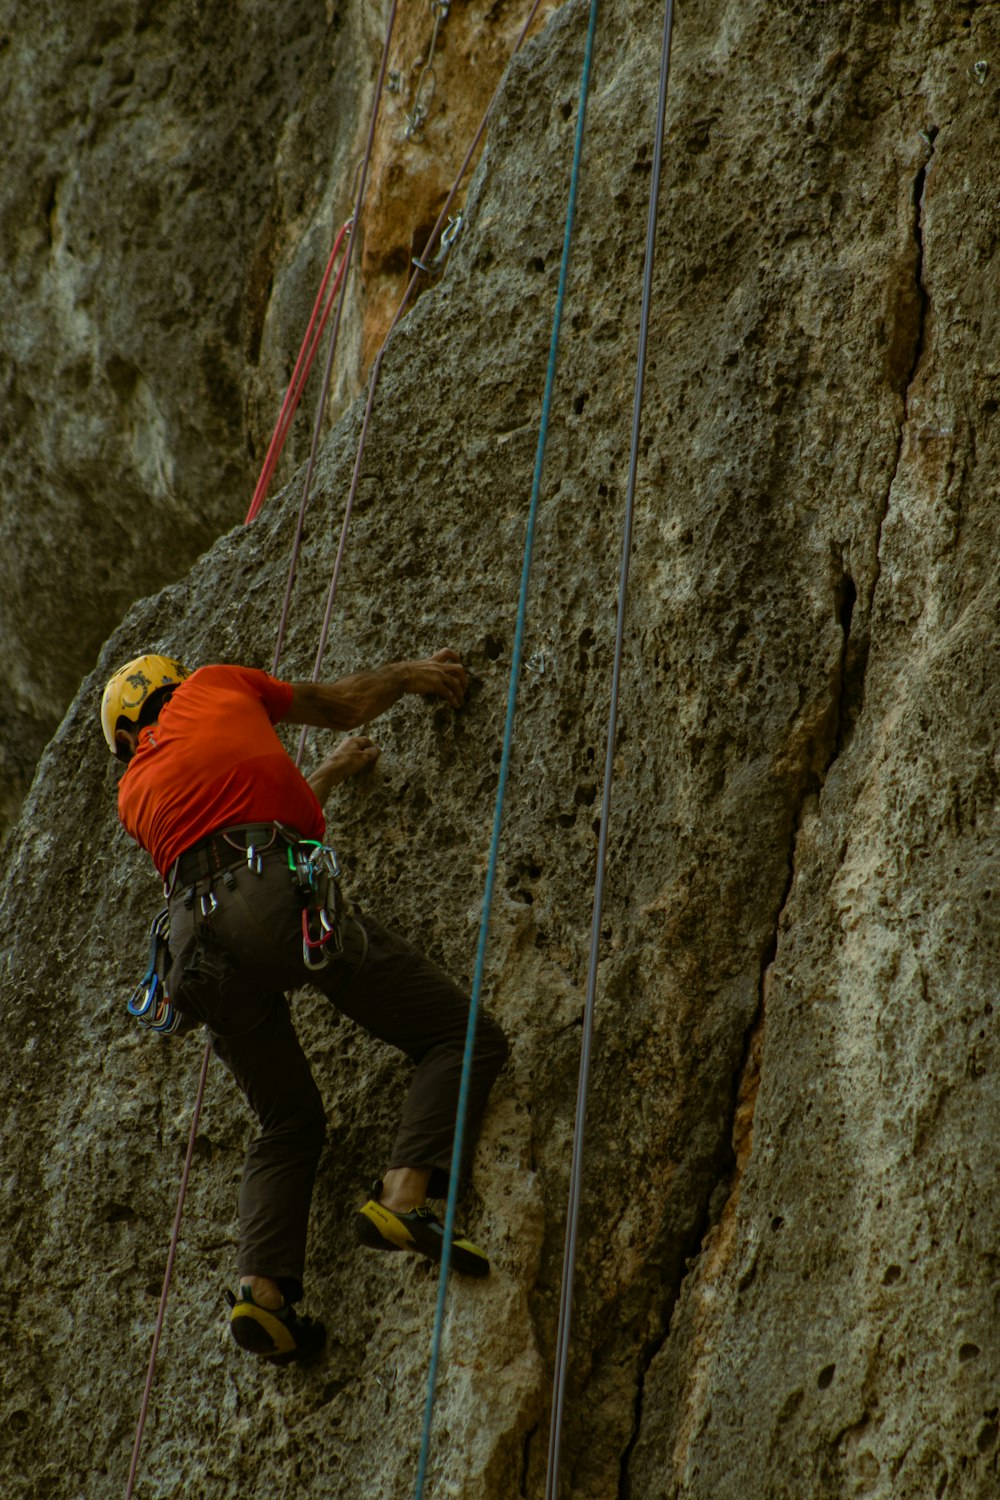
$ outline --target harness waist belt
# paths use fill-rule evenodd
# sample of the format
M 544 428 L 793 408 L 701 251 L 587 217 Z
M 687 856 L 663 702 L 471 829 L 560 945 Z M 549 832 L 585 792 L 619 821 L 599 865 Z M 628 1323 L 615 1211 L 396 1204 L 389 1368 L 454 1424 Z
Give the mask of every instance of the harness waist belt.
M 259 823 L 231 827 L 219 830 L 182 853 L 178 858 L 168 874 L 167 885 L 169 889 L 189 886 L 206 877 L 247 862 L 247 850 L 253 848 L 259 855 L 274 847 L 283 848 L 301 838 L 297 831 L 274 823 Z

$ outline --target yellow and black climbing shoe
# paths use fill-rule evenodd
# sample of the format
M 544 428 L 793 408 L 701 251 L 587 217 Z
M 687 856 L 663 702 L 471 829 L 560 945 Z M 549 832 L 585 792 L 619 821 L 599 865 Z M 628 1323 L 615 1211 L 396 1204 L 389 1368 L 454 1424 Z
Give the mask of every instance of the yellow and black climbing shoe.
M 245 1350 L 274 1364 L 285 1364 L 314 1355 L 323 1347 L 326 1335 L 324 1325 L 307 1316 L 299 1316 L 288 1302 L 275 1311 L 255 1304 L 249 1286 L 241 1286 L 239 1300 L 227 1290 L 226 1297 L 230 1307 L 230 1331 L 237 1344 Z
M 421 1254 L 435 1261 L 440 1261 L 444 1244 L 444 1228 L 432 1210 L 425 1207 L 416 1207 L 404 1213 L 389 1210 L 378 1201 L 382 1188 L 381 1181 L 373 1185 L 371 1198 L 354 1217 L 357 1239 L 366 1247 L 386 1251 L 406 1250 Z M 457 1231 L 451 1244 L 450 1265 L 464 1274 L 482 1277 L 489 1274 L 489 1262 L 484 1252 Z

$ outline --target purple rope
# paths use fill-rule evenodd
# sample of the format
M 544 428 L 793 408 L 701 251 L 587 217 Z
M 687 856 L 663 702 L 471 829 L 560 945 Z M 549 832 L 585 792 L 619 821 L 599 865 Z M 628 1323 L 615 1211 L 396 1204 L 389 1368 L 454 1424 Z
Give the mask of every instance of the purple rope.
M 352 228 L 345 258 L 343 275 L 316 412 L 309 458 L 307 465 L 272 665 L 272 673 L 276 673 L 285 637 L 295 576 L 301 547 L 306 510 L 308 505 L 319 446 L 323 417 L 326 411 L 341 320 L 355 244 L 358 238 L 360 218 L 384 83 L 398 0 L 392 0 L 377 80 L 365 152 L 358 184 Z
M 128 1478 L 125 1500 L 131 1500 L 135 1480 L 165 1314 L 198 1124 L 204 1097 L 211 1047 L 208 1043 L 205 1048 L 167 1262 Z M 272 670 L 276 671 L 285 634 L 292 590 L 318 447 L 323 414 L 326 406 L 357 227 L 358 215 L 356 211 L 354 229 L 349 238 L 342 283 L 337 305 L 314 427 L 312 444 L 303 490 Z M 362 204 L 398 2 L 392 0 L 377 82 L 366 147 L 357 196 L 357 209 Z
M 184 1203 L 204 1096 L 211 1045 L 207 1043 L 204 1052 L 178 1199 L 148 1366 L 125 1495 L 125 1500 L 131 1500 L 148 1408 L 178 1242 Z
M 383 358 L 393 334 L 405 311 L 421 271 L 418 266 L 413 272 L 373 364 L 352 479 L 344 513 L 339 543 L 311 679 L 318 681 L 329 633 L 347 539 L 359 482 L 363 455 Z M 459 190 L 465 175 L 485 132 L 492 111 L 506 76 L 502 74 L 419 259 L 426 264 L 438 235 Z M 511 58 L 520 50 L 542 1 L 534 0 L 529 13 L 512 50 Z M 296 757 L 296 766 L 301 764 L 307 737 L 307 727 L 302 727 Z

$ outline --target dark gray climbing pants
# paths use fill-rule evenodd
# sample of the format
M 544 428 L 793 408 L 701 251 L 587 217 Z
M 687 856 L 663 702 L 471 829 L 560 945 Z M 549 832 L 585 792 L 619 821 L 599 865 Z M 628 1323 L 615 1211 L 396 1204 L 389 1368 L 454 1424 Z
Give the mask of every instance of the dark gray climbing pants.
M 292 1301 L 301 1296 L 308 1220 L 315 1171 L 326 1133 L 323 1103 L 295 1031 L 285 992 L 309 984 L 321 990 L 339 1010 L 373 1035 L 403 1051 L 415 1065 L 388 1167 L 431 1168 L 430 1197 L 446 1196 L 469 1007 L 468 996 L 406 942 L 366 914 L 358 913 L 368 937 L 367 958 L 356 972 L 337 962 L 313 971 L 302 960 L 302 905 L 293 890 L 283 847 L 266 852 L 260 876 L 242 864 L 233 870 L 231 886 L 219 876 L 206 877 L 194 887 L 194 901 L 186 905 L 182 889 L 170 899 L 171 949 L 175 954 L 194 929 L 207 923 L 212 939 L 228 952 L 233 964 L 212 995 L 206 1018 L 214 1051 L 234 1076 L 262 1127 L 246 1158 L 239 1195 L 239 1274 L 265 1276 L 278 1281 Z M 484 1013 L 479 1014 L 465 1138 L 470 1154 L 490 1089 L 507 1056 L 507 1043 L 499 1026 Z M 219 904 L 208 919 L 201 917 L 201 897 L 211 891 Z

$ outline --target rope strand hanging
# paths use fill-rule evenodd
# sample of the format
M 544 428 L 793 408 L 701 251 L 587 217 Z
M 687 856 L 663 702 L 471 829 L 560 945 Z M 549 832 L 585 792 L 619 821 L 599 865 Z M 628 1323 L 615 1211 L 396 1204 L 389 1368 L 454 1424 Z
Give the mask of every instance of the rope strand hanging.
M 318 681 L 330 629 L 348 535 L 359 483 L 363 456 L 383 359 L 396 328 L 403 316 L 424 266 L 429 264 L 432 249 L 453 205 L 462 183 L 482 139 L 504 82 L 502 74 L 420 256 L 415 261 L 415 267 L 372 366 L 353 473 L 345 508 L 338 547 L 313 667 L 311 681 Z M 532 0 L 528 14 L 511 52 L 511 58 L 517 55 L 525 40 L 542 1 Z M 295 764 L 301 764 L 308 732 L 305 728 L 301 731 Z
M 316 327 L 317 318 L 325 295 L 328 282 L 345 237 L 352 229 L 353 219 L 348 219 L 338 233 L 325 270 L 298 356 L 244 523 L 249 525 L 260 512 L 272 477 L 310 372 L 336 295 L 344 278 L 346 259 L 342 261 Z
M 195 1100 L 187 1156 L 182 1174 L 170 1247 L 168 1254 L 144 1391 L 137 1426 L 125 1500 L 131 1500 L 135 1481 L 171 1281 L 196 1134 L 204 1097 L 211 1044 L 207 1042 L 203 1054 L 200 1078 Z M 323 415 L 328 393 L 352 251 L 357 235 L 351 233 L 344 262 L 342 283 L 318 406 L 312 446 L 299 514 L 292 561 L 283 606 L 273 670 L 276 669 L 288 613 L 295 568 L 302 532 Z M 361 171 L 353 220 L 357 224 L 383 89 L 398 0 L 392 0 L 371 114 L 366 151 Z
M 662 167 L 672 30 L 672 0 L 666 0 L 661 54 L 653 163 L 647 229 L 640 323 L 618 597 L 617 620 L 600 821 L 600 831 L 593 908 L 566 1228 L 546 1484 L 546 1500 L 555 1500 L 558 1494 L 561 1436 L 564 1414 L 572 1315 L 572 1301 L 583 1174 L 585 1128 L 592 1046 L 613 776 L 613 765 L 622 661 L 639 446 L 661 172 Z
M 347 266 L 347 257 L 341 262 L 315 334 L 313 330 L 331 272 L 345 237 L 354 232 L 357 204 L 357 192 L 362 166 L 359 159 L 351 190 L 351 213 L 337 234 L 320 286 L 290 383 L 281 407 L 278 419 L 244 524 L 251 524 L 262 507 L 267 491 L 320 343 L 325 326 L 339 289 L 343 283 Z M 331 342 L 336 348 L 339 317 Z
M 499 845 L 512 748 L 516 702 L 522 656 L 534 538 L 555 379 L 581 166 L 598 6 L 598 0 L 591 0 L 583 63 L 561 259 L 527 523 L 508 694 L 507 708 L 493 825 L 483 899 L 451 1163 L 440 1270 L 417 1479 L 414 1500 L 422 1500 L 426 1478 L 447 1291 L 451 1243 L 455 1227 L 457 1195 L 463 1148 L 477 1019 L 483 983 L 491 909 L 499 859 Z
M 384 89 L 390 47 L 399 0 L 391 0 L 391 4 L 377 79 L 365 151 L 359 178 L 353 222 L 354 228 L 348 241 L 343 280 L 338 300 L 320 394 L 318 399 L 310 452 L 306 470 L 287 580 L 272 663 L 272 672 L 276 674 L 284 641 L 296 571 L 324 417 L 328 399 L 333 367 L 352 257 L 356 243 L 380 105 Z M 303 747 L 301 743 L 296 763 L 300 764 Z
M 193 1112 L 174 1221 L 156 1320 L 125 1495 L 125 1500 L 131 1500 L 136 1476 L 158 1353 L 179 1237 L 180 1227 L 205 1090 L 211 1047 L 206 1045 L 203 1056 Z

